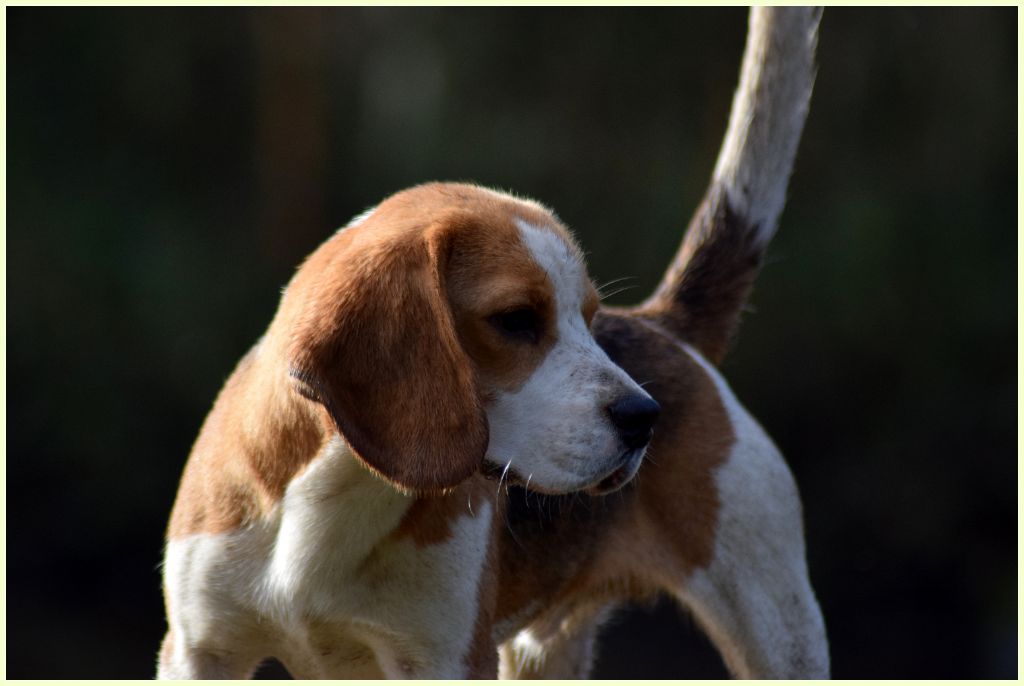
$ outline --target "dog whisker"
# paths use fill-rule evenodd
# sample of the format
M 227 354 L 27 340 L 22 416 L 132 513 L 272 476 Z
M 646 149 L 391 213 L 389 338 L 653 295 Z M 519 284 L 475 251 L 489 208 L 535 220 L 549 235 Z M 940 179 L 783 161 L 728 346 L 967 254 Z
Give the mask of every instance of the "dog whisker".
M 628 285 L 617 289 L 609 293 L 599 293 L 600 301 L 604 301 L 630 289 L 636 288 L 636 284 L 632 285 Z
M 631 279 L 635 279 L 635 276 L 625 276 L 616 278 L 606 282 L 600 285 L 596 286 L 596 290 L 600 293 L 604 289 L 612 285 Z
M 502 484 L 505 480 L 509 469 L 511 465 L 512 459 L 510 459 L 507 463 L 499 478 L 498 484 L 496 492 L 496 498 L 500 493 Z M 508 494 L 507 485 L 506 487 L 506 495 Z

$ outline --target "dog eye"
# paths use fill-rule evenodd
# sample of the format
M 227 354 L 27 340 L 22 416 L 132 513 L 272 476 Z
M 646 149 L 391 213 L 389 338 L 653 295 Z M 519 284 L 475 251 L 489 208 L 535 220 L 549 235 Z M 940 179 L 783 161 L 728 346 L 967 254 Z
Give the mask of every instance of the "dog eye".
M 488 318 L 490 323 L 504 335 L 509 338 L 535 343 L 540 339 L 540 319 L 534 310 L 527 308 L 521 308 L 495 314 Z

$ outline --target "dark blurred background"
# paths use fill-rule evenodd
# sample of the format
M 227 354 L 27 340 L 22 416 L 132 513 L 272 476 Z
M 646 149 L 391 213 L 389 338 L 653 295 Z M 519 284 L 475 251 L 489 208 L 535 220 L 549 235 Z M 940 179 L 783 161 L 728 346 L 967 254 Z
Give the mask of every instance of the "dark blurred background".
M 224 378 L 271 320 L 281 288 L 302 258 L 348 218 L 397 190 L 428 179 L 471 180 L 535 197 L 553 206 L 584 244 L 595 281 L 634 276 L 612 304 L 636 303 L 656 284 L 710 175 L 735 85 L 746 26 L 745 9 L 75 9 L 7 9 L 7 676 L 14 678 L 146 678 L 165 628 L 158 571 L 165 523 L 190 445 Z M 804 498 L 810 570 L 829 629 L 836 678 L 1016 677 L 1017 671 L 1016 269 L 1017 25 L 1015 9 L 831 9 L 826 10 L 821 30 L 817 84 L 786 211 L 725 374 L 788 457 Z M 722 663 L 688 617 L 664 602 L 620 614 L 604 636 L 596 677 L 723 677 Z

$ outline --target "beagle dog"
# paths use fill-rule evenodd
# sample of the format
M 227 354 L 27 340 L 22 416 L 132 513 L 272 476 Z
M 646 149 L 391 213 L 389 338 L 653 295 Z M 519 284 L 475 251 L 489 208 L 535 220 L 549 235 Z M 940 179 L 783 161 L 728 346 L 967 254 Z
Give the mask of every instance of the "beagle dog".
M 751 9 L 747 46 L 727 132 L 709 188 L 659 289 L 645 302 L 634 308 L 598 310 L 593 329 L 599 344 L 662 405 L 661 417 L 644 466 L 631 483 L 611 497 L 540 497 L 515 489 L 509 499 L 502 544 L 495 640 L 501 645 L 501 677 L 586 678 L 591 670 L 598 632 L 617 604 L 665 592 L 686 608 L 704 629 L 732 674 L 744 678 L 828 678 L 828 645 L 823 618 L 807 574 L 800 498 L 793 478 L 777 447 L 739 402 L 718 370 L 783 207 L 786 187 L 809 104 L 814 77 L 814 55 L 821 10 L 809 7 Z
M 216 399 L 190 454 L 169 523 L 163 574 L 169 628 L 159 653 L 159 678 L 247 678 L 264 658 L 275 657 L 296 677 L 494 678 L 498 660 L 493 630 L 504 503 L 496 498 L 502 481 L 520 482 L 535 492 L 553 494 L 585 491 L 596 497 L 625 485 L 640 466 L 659 405 L 596 344 L 590 329 L 599 303 L 575 241 L 550 211 L 534 202 L 469 185 L 429 184 L 398 193 L 352 221 L 308 257 L 284 291 L 277 313 L 265 334 L 239 363 Z

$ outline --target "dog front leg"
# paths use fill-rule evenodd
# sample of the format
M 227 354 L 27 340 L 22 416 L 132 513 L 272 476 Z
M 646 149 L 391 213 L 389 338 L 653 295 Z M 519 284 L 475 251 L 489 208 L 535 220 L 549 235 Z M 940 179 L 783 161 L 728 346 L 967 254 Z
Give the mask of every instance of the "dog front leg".
M 363 640 L 374 656 L 382 677 L 389 679 L 414 680 L 458 680 L 477 679 L 494 680 L 498 673 L 497 648 L 488 631 L 476 630 L 469 642 L 444 640 L 451 634 L 444 634 L 439 626 L 435 636 L 427 637 L 421 635 L 411 636 L 388 631 L 375 631 L 364 633 Z M 354 678 L 346 673 L 338 672 L 323 675 L 329 678 Z
M 601 628 L 612 612 L 612 605 L 591 605 L 570 614 L 556 611 L 543 616 L 500 646 L 498 679 L 585 679 L 590 676 L 596 656 L 596 643 Z
M 175 636 L 170 630 L 164 638 L 158 658 L 157 679 L 162 680 L 230 679 L 250 679 L 259 664 L 259 657 L 254 655 L 211 651 L 184 645 L 176 645 Z

